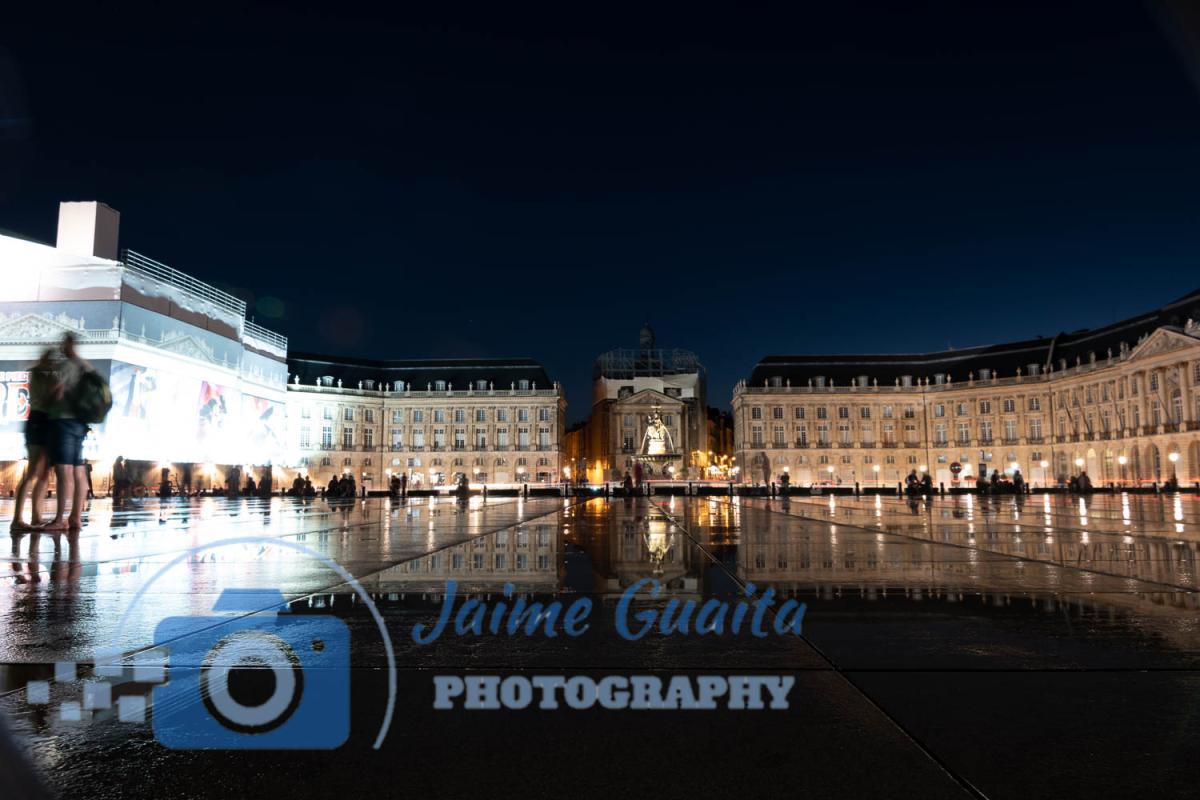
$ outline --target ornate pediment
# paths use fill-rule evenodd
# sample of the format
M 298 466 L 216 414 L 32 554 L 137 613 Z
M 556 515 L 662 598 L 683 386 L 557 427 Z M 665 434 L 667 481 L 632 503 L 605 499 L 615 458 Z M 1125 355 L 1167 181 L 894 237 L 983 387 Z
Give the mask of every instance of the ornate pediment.
M 7 343 L 44 343 L 60 341 L 67 332 L 78 334 L 85 331 L 83 320 L 72 318 L 63 313 L 54 316 L 29 313 L 15 313 L 9 317 L 0 313 L 0 341 Z
M 1200 339 L 1190 335 L 1166 328 L 1159 328 L 1150 334 L 1137 345 L 1130 353 L 1130 359 L 1138 359 L 1195 346 L 1200 345 Z
M 627 397 L 619 399 L 615 402 L 622 407 L 635 406 L 645 406 L 647 411 L 655 406 L 664 407 L 675 407 L 683 405 L 683 400 L 651 389 L 644 389 Z
M 216 363 L 215 350 L 207 343 L 189 334 L 170 332 L 156 345 L 161 349 L 184 356 Z

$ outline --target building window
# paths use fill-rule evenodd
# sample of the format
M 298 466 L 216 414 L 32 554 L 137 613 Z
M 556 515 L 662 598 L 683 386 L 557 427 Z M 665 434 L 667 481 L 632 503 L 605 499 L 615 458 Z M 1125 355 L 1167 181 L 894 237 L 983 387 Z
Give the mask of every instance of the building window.
M 447 388 L 446 381 L 442 380 L 438 380 L 434 382 L 434 387 L 435 391 L 442 392 L 446 391 Z
M 305 419 L 309 419 L 311 416 L 311 408 L 307 406 L 301 407 L 301 418 Z
M 1028 403 L 1028 410 L 1033 411 L 1040 411 L 1041 407 L 1040 398 L 1036 397 L 1030 397 Z
M 334 420 L 334 415 L 333 408 L 329 406 L 324 406 L 322 409 L 322 415 L 323 419 L 328 420 Z
M 373 444 L 374 432 L 374 428 L 364 428 L 363 433 L 363 446 L 366 448 L 371 448 L 375 445 Z
M 454 440 L 454 448 L 458 450 L 465 449 L 465 429 L 461 428 L 455 428 L 453 432 Z
M 990 420 L 982 420 L 980 423 L 980 439 L 986 442 L 992 440 L 992 424 Z
M 968 412 L 967 411 L 967 404 L 964 402 L 958 402 L 955 409 L 956 416 L 966 416 Z
M 805 408 L 801 406 L 794 407 L 794 419 L 799 420 L 805 420 Z
M 1015 400 L 1008 398 L 1003 400 L 1003 409 L 1004 413 L 1015 413 Z
M 547 427 L 539 427 L 538 432 L 538 446 L 541 448 L 548 448 L 550 445 L 550 429 Z
M 623 436 L 622 443 L 622 450 L 626 453 L 634 453 L 634 438 L 632 434 L 627 433 Z
M 364 422 L 369 423 L 374 423 L 375 420 L 374 415 L 374 410 L 369 408 L 363 410 Z
M 848 424 L 839 424 L 839 440 L 841 444 L 846 445 L 852 443 L 850 427 Z
M 1004 420 L 1004 438 L 1006 442 L 1012 442 L 1016 440 L 1017 436 L 1017 424 L 1016 420 Z
M 817 419 L 823 420 L 828 418 L 827 413 L 827 408 L 824 406 L 818 406 L 817 409 Z
M 868 406 L 862 406 L 860 409 L 860 418 L 865 420 L 871 418 L 871 408 Z
M 475 412 L 475 421 L 478 423 L 486 422 L 486 410 L 482 409 L 477 409 Z
M 465 411 L 462 409 L 455 409 L 453 413 L 454 423 L 465 423 Z
M 838 419 L 849 419 L 849 408 L 846 406 L 839 406 L 837 409 Z
M 957 427 L 959 443 L 967 444 L 970 440 L 970 427 L 968 422 L 959 422 Z
M 948 442 L 947 435 L 947 431 L 945 423 L 937 423 L 935 426 L 935 444 L 940 445 L 946 445 Z
M 991 402 L 988 400 L 979 400 L 979 414 L 991 414 Z
M 518 430 L 518 447 L 525 448 L 529 447 L 529 427 L 520 427 Z
M 783 425 L 776 425 L 773 429 L 773 442 L 778 447 L 784 446 L 785 442 L 785 430 Z
M 343 427 L 343 448 L 348 449 L 353 447 L 353 428 L 349 427 Z
M 301 449 L 309 449 L 311 446 L 311 430 L 306 426 L 300 429 L 300 443 L 299 445 Z
M 760 420 L 763 418 L 762 413 L 762 408 L 757 406 L 751 408 L 751 420 Z
M 675 424 L 675 418 L 673 414 L 664 415 L 663 420 L 664 424 L 669 427 L 673 427 Z
M 321 444 L 323 448 L 332 448 L 332 427 L 327 425 L 322 427 L 321 440 Z
M 904 409 L 904 419 L 915 419 L 915 410 L 914 406 L 910 405 L 906 405 Z
M 829 438 L 829 428 L 827 424 L 818 425 L 817 433 L 818 431 L 818 443 L 821 445 L 828 445 L 830 441 Z
M 438 409 L 433 412 L 433 422 L 438 423 L 445 423 L 445 411 L 442 409 Z
M 784 411 L 783 407 L 777 406 L 772 408 L 772 418 L 776 420 L 780 420 L 784 419 Z
M 412 409 L 412 421 L 415 423 L 420 423 L 424 422 L 424 411 L 421 409 Z
M 543 422 L 547 422 L 551 421 L 551 409 L 547 407 L 543 407 L 538 409 L 538 421 Z
M 525 408 L 520 408 L 522 409 L 518 409 L 517 416 L 517 422 L 527 422 L 530 420 L 530 416 L 529 409 Z
M 496 422 L 508 422 L 508 410 L 502 408 L 496 410 Z
M 761 448 L 763 445 L 763 430 L 761 426 L 754 426 L 752 429 L 752 446 L 756 448 Z
M 445 448 L 445 428 L 435 428 L 433 434 L 434 438 L 433 445 L 436 448 Z
M 347 407 L 343 409 L 343 417 L 344 421 L 354 421 L 354 411 L 352 407 Z
M 889 419 L 893 418 L 893 407 L 890 405 L 885 405 L 883 408 L 883 416 L 885 419 Z
M 940 418 L 945 417 L 945 405 L 940 403 L 935 405 L 934 410 L 934 416 Z

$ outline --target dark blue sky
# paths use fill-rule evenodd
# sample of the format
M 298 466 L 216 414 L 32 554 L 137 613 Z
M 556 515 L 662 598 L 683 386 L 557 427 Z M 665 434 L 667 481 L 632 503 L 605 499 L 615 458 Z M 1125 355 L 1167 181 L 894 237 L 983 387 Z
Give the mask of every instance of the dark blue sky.
M 540 359 L 568 388 L 572 420 L 587 414 L 591 362 L 600 351 L 635 344 L 639 324 L 648 317 L 664 345 L 694 349 L 710 370 L 712 404 L 726 406 L 733 383 L 769 352 L 898 352 L 980 344 L 1098 325 L 1166 302 L 1200 285 L 1200 102 L 1185 65 L 1146 6 L 1137 2 L 875 3 L 727 5 L 723 8 L 558 4 L 527 11 L 470 11 L 444 4 L 376 11 L 355 3 L 197 8 L 53 9 L 54 19 L 8 18 L 0 36 L 0 227 L 51 240 L 60 199 L 101 199 L 123 212 L 122 244 L 249 297 L 258 321 L 287 333 L 293 348 L 388 357 L 528 355 Z

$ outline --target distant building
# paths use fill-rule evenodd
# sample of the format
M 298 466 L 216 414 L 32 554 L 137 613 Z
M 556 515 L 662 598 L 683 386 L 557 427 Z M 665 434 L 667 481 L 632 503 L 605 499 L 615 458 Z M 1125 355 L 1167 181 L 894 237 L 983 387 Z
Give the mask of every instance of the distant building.
M 936 485 L 972 484 L 982 473 L 1021 471 L 1027 481 L 1037 485 L 1058 484 L 1085 469 L 1096 486 L 1162 483 L 1175 475 L 1183 484 L 1200 480 L 1200 292 L 1194 292 L 1159 309 L 1102 328 L 1013 343 L 913 355 L 767 356 L 733 392 L 737 460 L 744 483 L 766 483 L 788 472 L 793 484 L 895 485 L 913 470 L 929 470 Z
M 381 361 L 294 353 L 289 360 L 288 411 L 288 464 L 323 484 L 335 475 L 352 474 L 368 491 L 384 489 L 392 474 L 405 474 L 412 489 L 454 484 L 460 474 L 475 484 L 557 483 L 561 478 L 561 442 L 566 403 L 563 389 L 549 378 L 541 365 L 530 359 L 462 359 Z
M 287 339 L 248 320 L 243 300 L 133 251 L 118 251 L 119 214 L 100 202 L 61 203 L 56 247 L 7 234 L 0 237 L 0 482 L 7 495 L 24 470 L 23 426 L 28 414 L 28 368 L 48 346 L 57 345 L 68 331 L 77 337 L 79 353 L 109 380 L 115 401 L 111 414 L 85 440 L 85 457 L 97 464 L 92 476 L 98 492 L 107 492 L 111 463 L 118 454 L 127 458 L 136 479 L 157 488 L 163 468 L 177 485 L 198 488 L 224 483 L 230 466 L 278 464 L 284 456 Z
M 618 481 L 640 461 L 647 478 L 673 478 L 700 477 L 701 471 L 694 459 L 709 450 L 705 371 L 695 354 L 688 350 L 658 348 L 651 328 L 647 325 L 642 328 L 637 349 L 616 349 L 600 355 L 593 368 L 593 402 L 588 422 L 569 433 L 566 448 L 571 468 L 576 477 L 584 469 L 591 482 Z

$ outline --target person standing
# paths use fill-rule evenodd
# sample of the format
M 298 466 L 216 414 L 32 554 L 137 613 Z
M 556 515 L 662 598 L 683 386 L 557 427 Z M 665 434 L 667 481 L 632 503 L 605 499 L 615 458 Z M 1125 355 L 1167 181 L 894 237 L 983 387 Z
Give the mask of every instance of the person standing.
M 95 374 L 91 366 L 77 354 L 73 335 L 67 333 L 62 344 L 62 359 L 58 371 L 59 380 L 54 393 L 56 398 L 47 411 L 50 422 L 49 458 L 55 472 L 57 484 L 55 517 L 42 529 L 46 531 L 79 530 L 82 526 L 82 511 L 86 501 L 87 489 L 87 476 L 82 455 L 83 441 L 88 430 L 88 425 L 77 416 L 82 405 L 81 390 L 86 390 L 91 383 L 89 376 Z M 69 517 L 67 511 L 68 497 L 72 499 Z
M 30 370 L 29 377 L 29 416 L 25 425 L 25 441 L 27 453 L 27 469 L 16 487 L 12 531 L 26 531 L 41 526 L 41 510 L 51 467 L 47 451 L 50 433 L 50 424 L 47 410 L 55 400 L 55 395 L 60 389 L 55 368 L 60 356 L 56 349 L 51 348 L 46 350 Z M 28 490 L 32 485 L 31 509 L 31 524 L 23 523 L 23 508 Z
M 129 488 L 128 471 L 128 467 L 122 456 L 117 456 L 112 468 L 112 483 L 113 487 L 112 494 L 113 505 L 116 506 L 122 504 Z
M 403 502 L 406 498 L 408 478 L 406 473 L 402 472 L 400 476 L 400 497 Z

